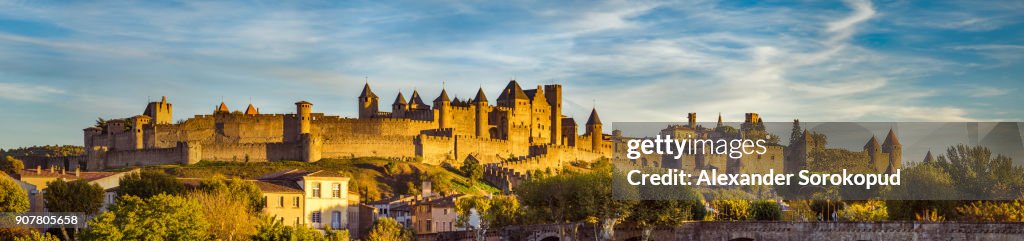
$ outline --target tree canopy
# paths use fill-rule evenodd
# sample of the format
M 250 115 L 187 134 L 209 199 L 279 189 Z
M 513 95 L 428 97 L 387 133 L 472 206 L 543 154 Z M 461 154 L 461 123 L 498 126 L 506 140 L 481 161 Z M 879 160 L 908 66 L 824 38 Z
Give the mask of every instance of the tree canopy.
M 65 181 L 62 179 L 57 179 L 47 183 L 47 187 L 43 196 L 48 210 L 52 212 L 83 212 L 87 214 L 95 214 L 102 208 L 104 196 L 104 190 L 97 184 L 92 184 L 84 180 Z
M 180 195 L 184 194 L 186 190 L 185 186 L 173 177 L 162 172 L 154 171 L 144 171 L 137 173 L 131 173 L 124 176 L 120 181 L 117 194 L 120 198 L 129 195 L 144 198 L 155 196 L 159 194 Z
M 14 180 L 8 176 L 0 174 L 0 213 L 5 212 L 24 212 L 28 211 L 30 206 L 27 192 Z
M 207 231 L 209 224 L 202 214 L 201 208 L 198 202 L 184 197 L 160 194 L 145 199 L 131 195 L 122 197 L 104 213 L 88 222 L 90 228 L 83 233 L 82 238 L 86 240 L 104 240 L 108 241 L 125 240 L 205 240 L 209 238 Z

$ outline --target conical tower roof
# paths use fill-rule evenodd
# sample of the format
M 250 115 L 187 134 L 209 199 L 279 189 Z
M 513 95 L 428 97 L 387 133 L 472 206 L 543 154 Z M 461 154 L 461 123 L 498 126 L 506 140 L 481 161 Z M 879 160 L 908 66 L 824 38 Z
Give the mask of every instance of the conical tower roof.
M 887 147 L 891 147 L 896 145 L 900 145 L 899 141 L 893 129 L 890 129 L 882 145 L 882 146 Z
M 930 150 L 929 150 L 926 155 L 922 162 L 925 163 L 931 163 L 935 161 L 933 156 Z
M 879 143 L 878 142 L 875 136 L 872 136 L 866 144 L 865 143 L 864 149 L 867 150 L 876 150 L 880 149 Z
M 246 115 L 255 115 L 259 114 L 258 109 L 257 109 L 250 103 L 247 108 L 245 112 Z
M 367 82 L 366 84 L 365 82 L 364 87 L 359 97 L 360 98 L 378 98 L 378 96 L 373 93 L 373 92 Z
M 488 100 L 485 95 L 484 91 L 483 91 L 482 87 L 480 88 L 479 88 L 477 93 L 473 101 L 474 103 L 481 102 L 487 102 Z
M 406 105 L 407 103 L 401 91 L 399 91 L 397 96 L 393 104 L 394 105 Z
M 591 113 L 586 124 L 587 125 L 601 124 L 601 120 L 600 120 L 595 108 L 593 108 Z
M 445 89 L 442 89 L 442 91 L 439 95 L 434 101 L 434 102 L 438 102 L 442 101 L 445 102 L 449 102 L 451 101 L 448 96 Z
M 515 80 L 509 81 L 509 83 L 499 96 L 498 99 L 499 102 L 508 100 L 513 99 L 529 99 L 519 84 Z
M 222 101 L 218 107 L 215 110 L 216 113 L 225 112 L 230 112 L 230 111 L 224 102 Z
M 412 104 L 414 104 L 419 106 L 423 106 L 427 105 L 423 102 L 421 97 L 417 90 L 414 90 L 414 91 L 410 98 L 409 102 Z

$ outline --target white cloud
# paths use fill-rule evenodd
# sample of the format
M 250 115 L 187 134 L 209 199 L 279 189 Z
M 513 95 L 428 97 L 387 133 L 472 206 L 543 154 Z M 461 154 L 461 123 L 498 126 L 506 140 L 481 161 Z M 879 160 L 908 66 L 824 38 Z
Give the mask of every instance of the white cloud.
M 36 102 L 45 101 L 50 97 L 57 95 L 64 94 L 65 90 L 48 86 L 31 84 L 17 83 L 10 83 L 0 82 L 0 98 L 9 100 L 20 101 L 27 101 Z
M 1005 95 L 1015 90 L 1013 89 L 1000 88 L 989 86 L 967 86 L 969 87 L 959 89 L 963 93 L 971 97 L 989 97 L 1000 96 Z

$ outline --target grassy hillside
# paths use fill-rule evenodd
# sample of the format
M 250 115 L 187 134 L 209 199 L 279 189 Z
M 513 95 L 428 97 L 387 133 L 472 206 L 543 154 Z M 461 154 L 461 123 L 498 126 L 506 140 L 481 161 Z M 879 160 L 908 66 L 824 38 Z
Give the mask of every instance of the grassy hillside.
M 455 192 L 471 194 L 482 194 L 500 192 L 495 188 L 478 180 L 474 185 L 469 185 L 468 178 L 461 176 L 453 169 L 419 163 L 390 160 L 379 158 L 355 158 L 353 159 L 326 159 L 313 163 L 290 161 L 260 162 L 215 162 L 205 161 L 192 165 L 165 165 L 145 167 L 150 170 L 159 170 L 178 177 L 201 178 L 211 177 L 218 174 L 230 177 L 237 177 L 249 179 L 273 172 L 291 169 L 318 170 L 331 170 L 349 174 L 352 178 L 350 185 L 350 190 L 358 190 L 365 200 L 376 200 L 387 197 L 402 194 L 418 194 L 420 183 L 426 180 L 432 181 L 434 192 Z

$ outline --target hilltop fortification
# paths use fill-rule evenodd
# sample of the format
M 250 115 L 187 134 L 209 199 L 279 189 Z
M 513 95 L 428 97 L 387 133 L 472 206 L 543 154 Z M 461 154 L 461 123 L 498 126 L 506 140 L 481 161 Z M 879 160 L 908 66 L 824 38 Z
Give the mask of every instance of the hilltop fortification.
M 381 157 L 422 161 L 426 163 L 461 162 L 471 156 L 484 164 L 508 161 L 532 160 L 545 162 L 544 168 L 561 166 L 565 162 L 590 161 L 611 155 L 612 146 L 610 136 L 601 133 L 602 125 L 596 110 L 592 110 L 582 135 L 578 135 L 576 120 L 562 114 L 562 85 L 547 85 L 525 90 L 513 79 L 491 103 L 481 87 L 474 98 L 465 100 L 450 99 L 445 89 L 428 105 L 415 90 L 407 100 L 402 93 L 398 93 L 389 111 L 382 111 L 379 97 L 367 83 L 358 98 L 358 117 L 350 118 L 314 112 L 314 104 L 304 101 L 295 102 L 296 113 L 282 114 L 264 114 L 250 104 L 245 111 L 231 111 L 225 103 L 218 104 L 211 115 L 199 115 L 172 123 L 173 105 L 165 99 L 149 103 L 141 115 L 110 120 L 102 124 L 84 129 L 84 145 L 86 150 L 87 168 L 92 170 L 119 167 L 164 164 L 191 164 L 203 160 L 249 162 L 284 160 L 318 161 L 323 158 Z

